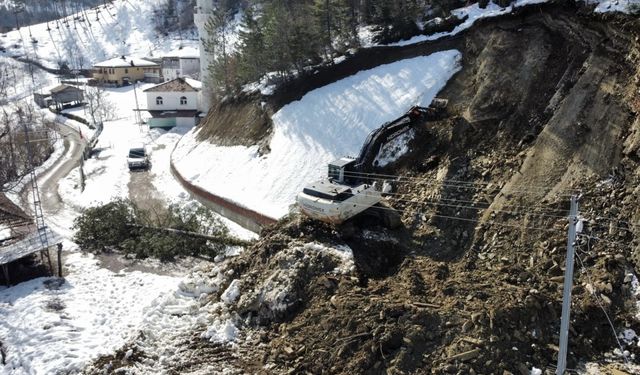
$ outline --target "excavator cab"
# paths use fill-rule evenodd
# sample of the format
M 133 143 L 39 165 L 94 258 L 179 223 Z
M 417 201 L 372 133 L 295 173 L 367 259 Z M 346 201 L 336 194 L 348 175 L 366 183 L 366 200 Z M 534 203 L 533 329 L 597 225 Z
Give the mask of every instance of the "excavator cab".
M 329 163 L 328 168 L 328 177 L 331 181 L 336 183 L 345 184 L 349 181 L 354 179 L 354 176 L 348 172 L 353 172 L 352 166 L 356 163 L 354 158 L 346 158 L 341 158 Z

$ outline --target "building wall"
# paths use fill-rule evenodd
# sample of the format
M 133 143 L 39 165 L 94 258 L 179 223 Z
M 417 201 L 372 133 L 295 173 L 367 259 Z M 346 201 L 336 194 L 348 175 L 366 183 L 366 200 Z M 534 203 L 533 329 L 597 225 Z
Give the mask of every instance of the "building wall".
M 198 102 L 198 97 L 197 92 L 146 92 L 147 100 L 147 109 L 152 110 L 197 110 Z M 183 95 L 187 98 L 187 105 L 180 105 L 180 99 Z M 156 104 L 156 99 L 159 95 L 164 100 L 162 105 Z
M 55 102 L 60 103 L 67 103 L 71 102 L 78 101 L 78 102 L 83 100 L 83 91 L 79 90 L 66 90 L 58 93 L 52 94 L 52 98 Z
M 163 60 L 162 74 L 164 81 L 169 81 L 179 77 L 184 77 L 186 76 L 194 78 L 200 74 L 199 68 L 200 69 L 199 59 L 195 58 L 181 58 L 174 64 L 173 62 L 169 62 L 165 64 Z
M 159 77 L 160 73 L 159 67 L 117 67 L 115 68 L 94 68 L 93 78 L 103 83 L 113 83 L 119 85 L 123 85 L 124 78 L 128 78 L 130 82 L 141 81 L 147 78 Z

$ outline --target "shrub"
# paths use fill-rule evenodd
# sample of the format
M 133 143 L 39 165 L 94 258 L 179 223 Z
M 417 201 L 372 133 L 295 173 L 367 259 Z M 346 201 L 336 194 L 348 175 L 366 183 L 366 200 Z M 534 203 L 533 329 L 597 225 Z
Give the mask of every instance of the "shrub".
M 76 232 L 73 240 L 83 249 L 91 251 L 100 251 L 111 250 L 119 247 L 122 242 L 131 237 L 131 225 L 136 223 L 135 217 L 133 211 L 133 203 L 126 200 L 119 199 L 104 205 L 87 209 L 78 217 L 74 221 L 74 228 Z
M 152 211 L 142 210 L 129 200 L 116 200 L 107 204 L 89 209 L 76 219 L 74 227 L 77 231 L 74 238 L 82 249 L 90 251 L 107 251 L 115 249 L 139 258 L 155 257 L 163 261 L 170 261 L 183 256 L 202 256 L 213 258 L 228 246 L 245 245 L 246 243 L 229 235 L 228 230 L 211 211 L 203 207 L 196 208 L 171 205 L 165 209 Z M 170 230 L 184 231 L 189 233 L 177 233 Z M 197 234 L 208 236 L 203 237 Z

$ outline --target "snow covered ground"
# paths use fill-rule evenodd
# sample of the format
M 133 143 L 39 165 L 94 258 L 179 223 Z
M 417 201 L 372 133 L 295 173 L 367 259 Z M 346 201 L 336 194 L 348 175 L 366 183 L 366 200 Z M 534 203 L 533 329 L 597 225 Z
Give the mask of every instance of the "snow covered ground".
M 460 52 L 451 50 L 426 56 L 403 60 L 359 73 L 308 93 L 300 100 L 286 105 L 273 116 L 274 132 L 270 145 L 271 152 L 262 156 L 258 154 L 258 147 L 220 147 L 205 142 L 198 144 L 195 139 L 195 130 L 187 134 L 179 144 L 173 156 L 176 167 L 185 178 L 213 193 L 263 213 L 277 218 L 287 213 L 289 205 L 293 203 L 295 195 L 305 184 L 321 177 L 326 173 L 326 164 L 336 158 L 357 153 L 369 132 L 386 122 L 400 116 L 415 104 L 428 105 L 436 94 L 459 68 Z
M 136 104 L 133 86 L 106 89 L 106 96 L 116 110 L 115 120 L 104 122 L 104 129 L 95 148 L 100 150 L 97 157 L 86 160 L 84 164 L 84 171 L 86 179 L 86 186 L 83 192 L 80 187 L 79 169 L 77 169 L 63 180 L 60 185 L 59 191 L 62 198 L 78 210 L 102 203 L 106 203 L 116 198 L 127 198 L 129 194 L 128 185 L 130 177 L 126 160 L 130 144 L 144 143 L 147 136 L 147 130 L 136 123 L 134 113 Z M 141 84 L 136 87 L 138 98 L 144 97 L 142 90 L 152 86 L 152 84 Z M 143 107 L 145 103 L 140 103 Z
M 132 272 L 115 273 L 101 267 L 97 260 L 80 252 L 72 242 L 64 240 L 66 283 L 60 284 L 53 278 L 41 278 L 0 290 L 0 341 L 6 354 L 6 366 L 0 366 L 0 374 L 23 374 L 75 373 L 99 355 L 111 353 L 142 331 L 153 332 L 159 337 L 175 327 L 170 324 L 191 328 L 188 321 L 180 323 L 180 316 L 172 315 L 179 310 L 187 312 L 200 294 L 190 295 L 184 291 L 190 289 L 181 277 L 160 276 L 152 273 Z M 68 238 L 74 233 L 70 228 L 74 219 L 84 208 L 115 196 L 128 197 L 129 172 L 126 163 L 126 152 L 130 143 L 142 140 L 150 145 L 153 165 L 148 178 L 161 195 L 158 199 L 185 204 L 200 204 L 190 199 L 169 173 L 169 155 L 179 137 L 191 128 L 180 128 L 169 131 L 155 130 L 150 131 L 135 124 L 134 115 L 135 99 L 132 87 L 107 89 L 107 96 L 116 110 L 115 119 L 106 123 L 97 148 L 105 148 L 97 158 L 88 159 L 85 164 L 86 190 L 82 194 L 78 188 L 78 169 L 60 183 L 59 193 L 64 205 L 58 212 L 47 212 L 46 223 Z M 32 102 L 31 93 L 56 82 L 55 76 L 36 70 L 36 81 L 25 75 L 24 63 L 16 63 L 18 83 L 8 94 L 20 103 Z M 43 110 L 41 114 L 49 119 L 54 119 L 82 132 L 84 137 L 90 137 L 93 131 L 81 123 L 58 116 Z M 61 139 L 56 143 L 54 155 L 38 170 L 43 172 L 60 158 L 67 158 L 73 153 L 71 148 L 65 155 Z M 231 232 L 245 239 L 257 236 L 226 220 Z M 137 88 L 141 107 L 145 106 L 142 90 L 150 85 L 142 85 Z M 53 174 L 51 170 L 39 177 L 40 184 L 51 178 Z M 86 118 L 84 110 L 80 107 L 67 111 Z M 229 255 L 237 254 L 237 249 L 231 249 Z
M 160 296 L 178 287 L 179 278 L 132 272 L 116 274 L 100 267 L 93 257 L 74 252 L 68 255 L 66 282 L 60 284 L 58 280 L 50 278 L 35 279 L 4 290 L 0 292 L 0 335 L 6 354 L 6 365 L 1 369 L 4 374 L 47 374 L 77 372 L 88 361 L 98 355 L 108 354 L 136 335 L 143 321 L 145 309 Z
M 634 6 L 640 10 L 640 0 L 587 0 L 587 3 L 597 4 L 595 11 L 599 13 L 614 12 L 630 13 Z
M 156 0 L 116 0 L 106 6 L 102 6 L 85 11 L 87 18 L 81 13 L 68 16 L 65 20 L 49 22 L 21 28 L 2 35 L 0 42 L 7 50 L 6 54 L 12 56 L 18 55 L 40 60 L 49 67 L 57 68 L 61 62 L 66 62 L 72 68 L 89 67 L 93 63 L 122 55 L 133 56 L 160 57 L 163 53 L 176 49 L 181 45 L 197 47 L 198 41 L 196 35 L 181 35 L 185 38 L 181 41 L 177 35 L 167 38 L 159 35 L 154 31 L 152 22 L 153 7 L 160 3 Z M 74 22 L 74 17 L 83 20 Z M 38 42 L 33 44 L 31 36 Z

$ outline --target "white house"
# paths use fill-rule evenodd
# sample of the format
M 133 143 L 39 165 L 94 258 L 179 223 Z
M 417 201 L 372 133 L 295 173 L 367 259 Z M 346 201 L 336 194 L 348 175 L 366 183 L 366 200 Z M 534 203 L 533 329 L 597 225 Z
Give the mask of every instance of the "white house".
M 189 47 L 185 47 L 173 51 L 162 57 L 162 74 L 165 81 L 168 81 L 180 77 L 186 77 L 195 78 L 199 77 L 200 71 L 200 57 L 198 48 Z
M 175 79 L 162 83 L 144 90 L 147 98 L 147 111 L 151 114 L 152 118 L 148 120 L 149 128 L 170 128 L 176 126 L 192 126 L 197 124 L 200 112 L 199 93 L 202 87 L 202 83 L 198 81 L 188 78 L 175 78 Z

